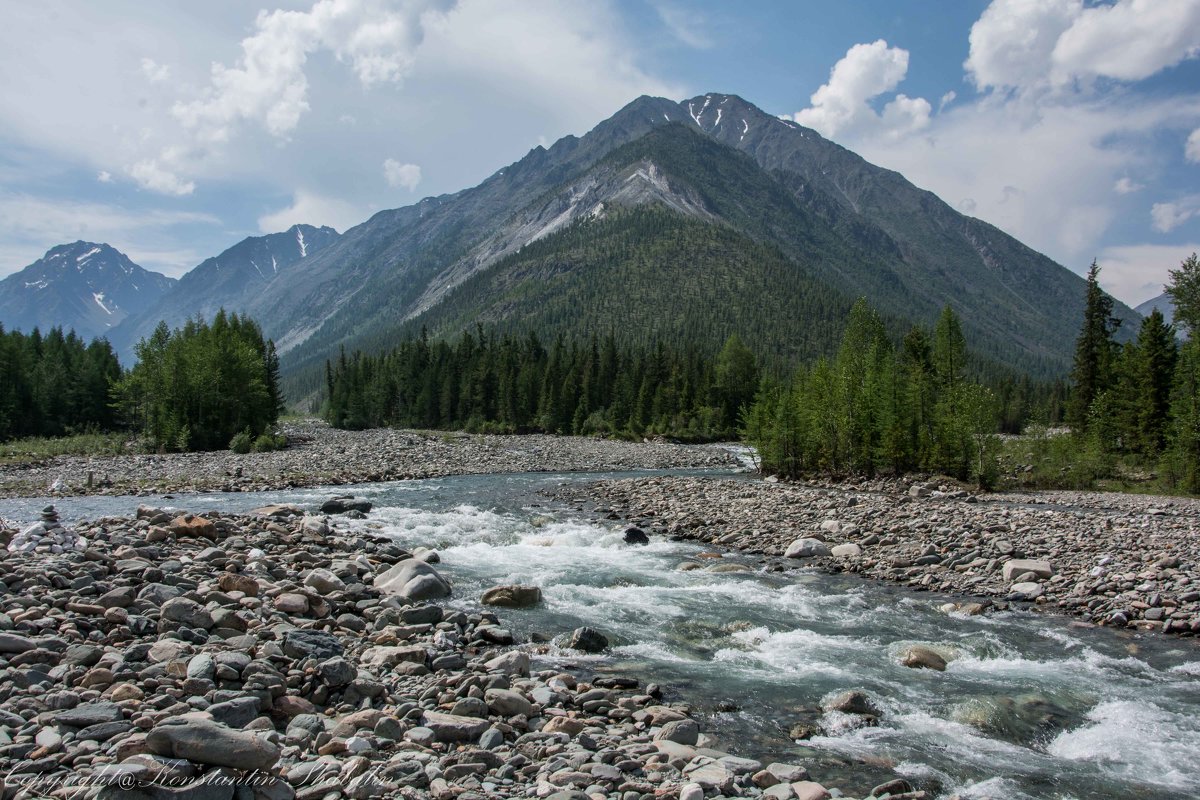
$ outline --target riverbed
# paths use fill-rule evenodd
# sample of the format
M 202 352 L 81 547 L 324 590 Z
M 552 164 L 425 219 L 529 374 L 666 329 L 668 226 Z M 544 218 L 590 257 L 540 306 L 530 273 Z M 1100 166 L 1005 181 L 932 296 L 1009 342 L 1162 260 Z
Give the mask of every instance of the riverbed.
M 613 646 L 601 656 L 582 656 L 547 644 L 528 644 L 542 662 L 589 673 L 613 672 L 663 684 L 670 698 L 690 703 L 726 749 L 747 757 L 805 763 L 817 780 L 857 797 L 897 773 L 945 798 L 1171 798 L 1200 791 L 1200 659 L 1192 641 L 1079 627 L 1066 618 L 1015 611 L 973 617 L 939 612 L 948 597 L 800 567 L 776 572 L 781 560 L 717 550 L 701 544 L 652 536 L 649 546 L 624 543 L 624 525 L 551 503 L 544 494 L 620 474 L 518 474 L 456 477 L 265 493 L 214 493 L 145 498 L 83 497 L 56 500 L 64 520 L 132 514 L 139 503 L 238 512 L 269 503 L 296 503 L 314 510 L 326 498 L 349 493 L 372 500 L 376 508 L 365 519 L 345 523 L 388 534 L 406 547 L 435 547 L 441 554 L 440 570 L 454 584 L 453 606 L 477 610 L 479 593 L 494 584 L 521 583 L 542 586 L 544 601 L 532 610 L 505 610 L 501 615 L 520 640 L 538 642 L 585 624 L 605 633 Z M 877 725 L 864 726 L 851 715 L 817 713 L 823 699 L 847 689 L 864 689 L 880 712 Z M 945 672 L 909 669 L 898 662 L 901 649 L 916 643 L 932 646 L 950 661 Z M 35 499 L 0 501 L 0 516 L 30 520 L 47 500 Z M 789 735 L 794 725 L 813 725 L 812 738 L 795 742 Z

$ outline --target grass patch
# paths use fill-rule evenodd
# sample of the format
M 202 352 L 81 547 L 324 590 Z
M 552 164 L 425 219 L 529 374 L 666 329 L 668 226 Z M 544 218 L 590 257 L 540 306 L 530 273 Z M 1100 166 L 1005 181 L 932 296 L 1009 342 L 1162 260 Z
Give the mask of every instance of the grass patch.
M 127 445 L 130 440 L 128 433 L 85 433 L 70 436 L 51 438 L 35 437 L 9 441 L 0 444 L 0 463 L 17 463 L 36 462 L 60 456 L 114 456 L 128 452 Z

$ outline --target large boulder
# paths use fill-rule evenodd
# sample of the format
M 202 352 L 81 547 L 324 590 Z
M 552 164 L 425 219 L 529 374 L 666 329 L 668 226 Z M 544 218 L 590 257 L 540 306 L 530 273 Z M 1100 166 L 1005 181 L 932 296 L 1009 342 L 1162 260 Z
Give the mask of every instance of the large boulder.
M 1038 579 L 1047 579 L 1053 575 L 1054 571 L 1050 562 L 1044 560 L 1024 559 L 1012 559 L 1004 563 L 1002 570 L 1003 579 L 1007 582 L 1011 582 L 1027 573 L 1031 573 Z
M 486 590 L 481 597 L 481 604 L 510 608 L 527 608 L 538 604 L 542 599 L 541 589 L 537 586 L 519 585 L 502 585 Z
M 586 626 L 575 629 L 567 638 L 566 646 L 572 649 L 590 653 L 599 653 L 606 649 L 609 645 L 607 638 L 595 629 Z
M 312 657 L 322 661 L 342 655 L 344 651 L 344 645 L 336 635 L 324 631 L 306 630 L 297 629 L 288 631 L 284 634 L 282 649 L 287 656 L 296 659 L 302 659 Z
M 398 563 L 375 578 L 374 585 L 381 593 L 395 595 L 417 601 L 450 596 L 452 590 L 450 584 L 431 566 L 423 561 L 415 559 L 407 559 Z
M 281 755 L 281 748 L 265 735 L 251 731 L 236 730 L 213 721 L 199 718 L 173 717 L 162 721 L 147 734 L 146 743 L 151 753 L 172 758 L 180 758 L 199 763 L 245 770 L 268 770 L 275 765 Z
M 831 555 L 831 550 L 825 542 L 815 538 L 801 538 L 791 543 L 786 550 L 784 554 L 785 558 L 800 558 L 821 557 Z
M 212 539 L 218 538 L 215 523 L 205 518 L 191 514 L 185 514 L 170 521 L 167 525 L 169 531 L 179 537 L 192 537 Z

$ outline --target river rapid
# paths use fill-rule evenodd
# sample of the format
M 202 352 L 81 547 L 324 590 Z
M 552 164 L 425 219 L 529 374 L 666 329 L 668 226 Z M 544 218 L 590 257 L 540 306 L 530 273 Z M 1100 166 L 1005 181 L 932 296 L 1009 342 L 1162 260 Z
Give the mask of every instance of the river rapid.
M 759 557 L 703 551 L 699 545 L 656 538 L 642 546 L 624 544 L 622 526 L 548 501 L 542 492 L 615 474 L 538 474 L 459 477 L 262 493 L 211 493 L 168 497 L 83 497 L 55 500 L 64 521 L 133 513 L 139 504 L 240 513 L 268 503 L 295 503 L 315 510 L 324 499 L 350 493 L 375 503 L 369 518 L 347 523 L 383 531 L 404 545 L 436 548 L 441 555 L 440 571 L 454 584 L 453 606 L 477 611 L 480 592 L 499 583 L 537 584 L 545 601 L 533 610 L 501 610 L 501 617 L 520 640 L 542 641 L 585 624 L 606 634 L 613 647 L 602 655 L 588 657 L 547 644 L 534 645 L 544 666 L 628 675 L 663 685 L 669 699 L 689 702 L 722 748 L 747 757 L 807 764 L 815 779 L 857 797 L 898 773 L 949 798 L 1176 798 L 1200 793 L 1200 649 L 1190 640 L 1079 627 L 1069 619 L 1018 611 L 971 617 L 938 612 L 946 598 L 868 581 L 807 570 L 768 571 Z M 877 725 L 863 727 L 856 716 L 816 712 L 824 698 L 848 689 L 865 689 L 881 713 Z M 898 653 L 916 642 L 934 647 L 950 661 L 945 673 L 901 667 Z M 35 518 L 47 499 L 0 500 L 0 516 L 25 522 Z M 817 728 L 813 738 L 793 742 L 788 733 L 797 722 Z M 689 561 L 701 569 L 680 570 Z

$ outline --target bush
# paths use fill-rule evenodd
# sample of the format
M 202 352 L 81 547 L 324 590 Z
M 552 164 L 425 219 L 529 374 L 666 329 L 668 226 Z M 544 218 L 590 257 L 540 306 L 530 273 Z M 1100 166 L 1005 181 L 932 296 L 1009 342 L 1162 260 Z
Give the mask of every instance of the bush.
M 249 429 L 245 429 L 234 436 L 230 442 L 229 449 L 233 452 L 239 454 L 245 454 L 249 453 L 256 442 L 255 442 Z
M 256 438 L 253 443 L 253 451 L 257 453 L 267 452 L 285 449 L 287 443 L 286 436 L 281 434 L 273 435 L 265 433 Z

